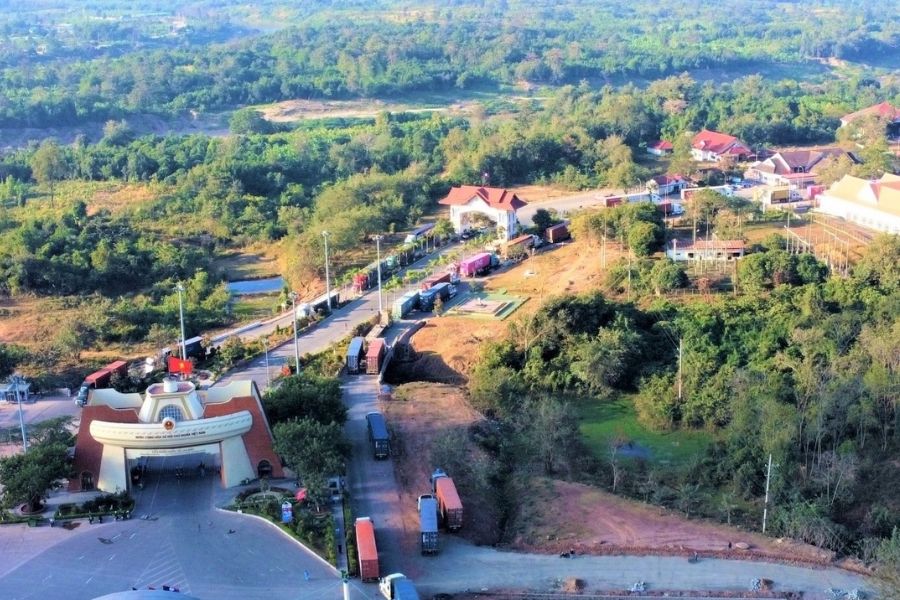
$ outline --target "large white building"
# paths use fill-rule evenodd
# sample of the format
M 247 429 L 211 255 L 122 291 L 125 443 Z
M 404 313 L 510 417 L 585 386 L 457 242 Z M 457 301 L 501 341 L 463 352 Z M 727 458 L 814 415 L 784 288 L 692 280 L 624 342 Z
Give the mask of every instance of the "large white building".
M 439 201 L 440 204 L 450 206 L 450 219 L 456 232 L 460 233 L 473 228 L 472 216 L 478 214 L 484 215 L 494 222 L 499 239 L 506 241 L 515 238 L 518 231 L 518 220 L 515 212 L 528 204 L 511 191 L 505 189 L 479 186 L 458 186 L 451 189 L 447 197 Z
M 872 229 L 900 235 L 900 176 L 886 173 L 878 180 L 872 181 L 847 175 L 818 196 L 818 211 L 847 220 Z

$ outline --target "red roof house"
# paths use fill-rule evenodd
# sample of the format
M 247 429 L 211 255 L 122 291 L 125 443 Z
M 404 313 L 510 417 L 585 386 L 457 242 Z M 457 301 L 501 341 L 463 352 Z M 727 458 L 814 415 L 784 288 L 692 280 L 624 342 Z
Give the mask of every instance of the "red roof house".
M 702 161 L 717 162 L 727 155 L 739 160 L 745 160 L 751 153 L 750 148 L 736 137 L 726 134 L 704 129 L 692 138 L 692 155 L 695 160 Z
M 673 149 L 673 145 L 671 142 L 664 140 L 661 140 L 654 142 L 647 147 L 647 152 L 651 154 L 659 156 L 672 153 Z
M 873 116 L 885 119 L 890 123 L 900 123 L 900 108 L 897 108 L 888 102 L 884 102 L 847 114 L 841 118 L 841 126 L 845 126 L 857 119 L 869 116 Z
M 458 186 L 452 188 L 447 196 L 438 202 L 440 204 L 450 206 L 451 220 L 457 233 L 461 233 L 473 228 L 473 224 L 469 217 L 474 213 L 479 213 L 486 216 L 495 222 L 499 236 L 507 241 L 516 235 L 518 227 L 518 222 L 515 211 L 528 205 L 514 193 L 505 189 L 480 186 Z

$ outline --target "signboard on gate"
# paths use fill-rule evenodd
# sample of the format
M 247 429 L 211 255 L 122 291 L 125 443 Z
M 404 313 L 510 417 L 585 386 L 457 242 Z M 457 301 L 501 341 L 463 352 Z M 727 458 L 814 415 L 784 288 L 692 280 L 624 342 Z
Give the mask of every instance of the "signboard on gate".
M 281 506 L 282 512 L 282 523 L 287 524 L 291 524 L 293 517 L 292 508 L 292 504 L 289 502 L 283 502 Z

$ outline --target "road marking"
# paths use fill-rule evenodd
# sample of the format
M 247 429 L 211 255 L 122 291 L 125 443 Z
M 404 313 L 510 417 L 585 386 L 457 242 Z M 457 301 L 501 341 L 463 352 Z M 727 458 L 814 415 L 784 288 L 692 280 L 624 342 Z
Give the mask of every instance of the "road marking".
M 42 581 L 42 582 L 46 582 L 48 580 L 52 577 L 52 574 L 48 574 Z
M 136 532 L 134 533 L 132 533 L 129 537 L 129 539 L 133 539 L 137 534 Z
M 92 576 L 84 583 L 88 584 L 92 581 L 93 577 Z
M 82 555 L 78 557 L 78 560 L 82 560 L 85 556 L 86 555 Z
M 115 558 L 116 555 L 114 554 L 112 554 L 109 558 L 108 560 L 111 561 Z

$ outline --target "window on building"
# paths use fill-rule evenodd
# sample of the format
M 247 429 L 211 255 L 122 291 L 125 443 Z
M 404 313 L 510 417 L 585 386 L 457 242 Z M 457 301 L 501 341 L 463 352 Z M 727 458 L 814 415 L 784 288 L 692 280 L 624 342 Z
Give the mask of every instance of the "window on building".
M 159 420 L 162 421 L 167 418 L 169 418 L 176 422 L 184 420 L 184 415 L 180 407 L 173 405 L 168 405 L 160 410 L 159 415 Z

